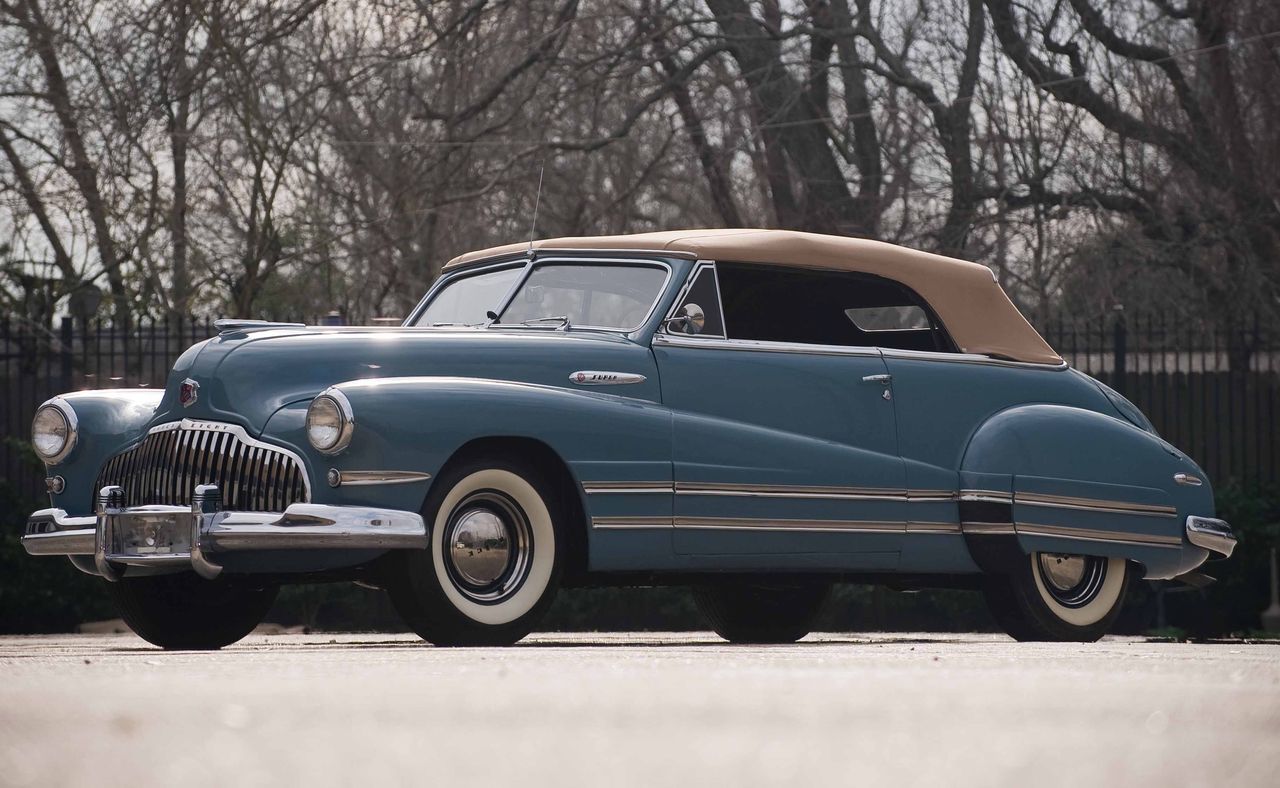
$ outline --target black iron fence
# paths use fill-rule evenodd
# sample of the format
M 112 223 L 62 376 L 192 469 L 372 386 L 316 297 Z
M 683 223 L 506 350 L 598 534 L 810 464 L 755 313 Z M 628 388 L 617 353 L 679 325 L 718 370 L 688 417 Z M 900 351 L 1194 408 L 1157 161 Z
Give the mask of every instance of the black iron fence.
M 0 480 L 8 483 L 17 496 L 27 499 L 43 495 L 44 472 L 29 449 L 30 422 L 36 408 L 48 398 L 64 392 L 97 388 L 162 387 L 176 358 L 188 347 L 217 333 L 211 320 L 143 321 L 125 331 L 102 322 L 85 327 L 65 318 L 54 327 L 17 322 L 5 317 L 0 320 Z M 10 513 L 1 512 L 7 526 Z
M 1170 321 L 1124 319 L 1120 316 L 1089 324 L 1049 321 L 1039 327 L 1046 339 L 1071 365 L 1102 380 L 1134 401 L 1151 419 L 1160 433 L 1199 462 L 1218 485 L 1230 481 L 1249 489 L 1280 482 L 1280 336 L 1255 322 L 1230 330 Z M 34 499 L 42 494 L 44 473 L 27 446 L 31 415 L 42 401 L 61 392 L 92 388 L 161 387 L 175 359 L 185 348 L 217 332 L 210 321 L 140 321 L 126 331 L 103 323 L 82 327 L 67 319 L 52 327 L 0 319 L 0 478 L 23 498 Z
M 1207 326 L 1181 320 L 1150 318 L 1135 319 L 1118 316 L 1092 324 L 1051 321 L 1039 327 L 1044 337 L 1070 365 L 1106 383 L 1134 402 L 1151 420 L 1160 435 L 1195 459 L 1219 486 L 1230 481 L 1246 489 L 1260 489 L 1280 481 L 1280 336 L 1279 332 L 1256 319 L 1240 321 L 1235 327 Z

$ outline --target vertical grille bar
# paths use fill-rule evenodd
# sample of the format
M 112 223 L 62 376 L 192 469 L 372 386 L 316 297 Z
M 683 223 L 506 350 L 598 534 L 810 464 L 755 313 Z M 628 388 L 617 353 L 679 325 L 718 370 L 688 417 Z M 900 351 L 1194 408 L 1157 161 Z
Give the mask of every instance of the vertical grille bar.
M 184 485 L 186 471 L 185 466 L 187 449 L 190 433 L 183 431 L 176 431 L 176 437 L 174 471 L 170 486 L 166 491 L 167 500 L 178 501 L 178 492 Z
M 128 472 L 121 475 L 127 480 L 121 485 L 126 490 L 126 494 L 146 504 L 152 504 L 154 495 L 150 481 L 154 466 L 152 458 L 156 450 L 156 441 L 143 441 L 139 447 L 127 453 L 128 457 L 127 463 L 129 467 Z
M 209 432 L 202 432 L 199 437 L 196 458 L 195 469 L 190 490 L 184 492 L 188 495 L 193 494 L 195 485 L 209 483 L 209 462 L 211 458 L 209 448 L 215 435 Z
M 229 476 L 228 486 L 230 490 L 230 497 L 226 499 L 229 507 L 244 508 L 243 495 L 244 487 L 243 483 L 244 457 L 247 448 L 245 444 L 237 441 L 233 450 Z
M 249 458 L 249 466 L 255 474 L 257 483 L 251 487 L 252 497 L 250 508 L 254 510 L 265 510 L 265 504 L 262 494 L 261 462 L 261 451 L 260 447 L 255 446 L 251 448 Z

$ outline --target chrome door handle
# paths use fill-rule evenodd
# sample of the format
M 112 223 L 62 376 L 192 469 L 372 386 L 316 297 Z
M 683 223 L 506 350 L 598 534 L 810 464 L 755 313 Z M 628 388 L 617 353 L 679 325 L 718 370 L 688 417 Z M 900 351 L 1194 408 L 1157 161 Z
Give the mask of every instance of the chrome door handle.
M 879 383 L 887 386 L 891 384 L 892 380 L 892 374 L 876 374 L 862 377 L 862 382 Z

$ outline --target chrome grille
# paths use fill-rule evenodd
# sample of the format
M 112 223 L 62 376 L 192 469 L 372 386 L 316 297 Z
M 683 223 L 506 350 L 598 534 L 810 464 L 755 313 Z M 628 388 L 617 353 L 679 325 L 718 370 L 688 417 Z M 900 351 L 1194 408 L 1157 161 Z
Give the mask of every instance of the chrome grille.
M 220 490 L 224 508 L 239 511 L 283 511 L 290 503 L 309 501 L 309 489 L 304 467 L 298 458 L 287 450 L 256 441 L 236 425 L 188 420 L 155 427 L 141 443 L 109 459 L 99 475 L 94 492 L 107 485 L 118 485 L 125 490 L 125 506 L 156 505 L 189 505 L 195 486 L 202 484 L 216 484 Z

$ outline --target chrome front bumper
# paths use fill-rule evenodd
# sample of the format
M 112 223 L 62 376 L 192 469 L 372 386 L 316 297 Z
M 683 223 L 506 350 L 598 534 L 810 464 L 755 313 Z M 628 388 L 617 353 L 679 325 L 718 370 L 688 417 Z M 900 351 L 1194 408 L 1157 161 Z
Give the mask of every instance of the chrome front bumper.
M 1230 557 L 1236 545 L 1237 540 L 1229 524 L 1219 519 L 1194 516 L 1187 516 L 1185 527 L 1187 539 L 1192 544 L 1205 549 L 1222 557 Z
M 30 555 L 92 556 L 98 573 L 110 580 L 118 580 L 127 566 L 173 571 L 188 568 L 211 580 L 223 572 L 216 554 L 237 551 L 425 548 L 428 543 L 424 521 L 417 513 L 387 509 L 293 503 L 282 512 L 243 512 L 219 510 L 220 494 L 214 485 L 197 486 L 190 506 L 160 506 L 122 507 L 123 491 L 118 487 L 106 487 L 100 492 L 96 516 L 70 517 L 63 509 L 44 509 L 31 514 L 21 542 Z

